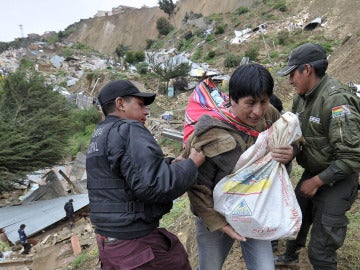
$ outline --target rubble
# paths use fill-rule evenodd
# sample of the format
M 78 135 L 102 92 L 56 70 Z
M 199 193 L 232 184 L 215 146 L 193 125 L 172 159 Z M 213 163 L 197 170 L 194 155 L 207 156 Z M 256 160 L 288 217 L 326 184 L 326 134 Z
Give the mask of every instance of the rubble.
M 71 231 L 66 221 L 61 222 L 57 225 L 34 236 L 39 240 L 37 245 L 33 246 L 29 254 L 30 255 L 21 255 L 22 249 L 21 245 L 17 245 L 18 249 L 6 252 L 4 257 L 0 259 L 0 270 L 21 269 L 29 269 L 40 270 L 57 269 L 65 263 L 68 264 L 74 260 L 76 256 L 86 249 L 95 244 L 95 235 L 91 224 L 89 220 L 81 217 L 78 213 L 77 219 L 72 230 Z

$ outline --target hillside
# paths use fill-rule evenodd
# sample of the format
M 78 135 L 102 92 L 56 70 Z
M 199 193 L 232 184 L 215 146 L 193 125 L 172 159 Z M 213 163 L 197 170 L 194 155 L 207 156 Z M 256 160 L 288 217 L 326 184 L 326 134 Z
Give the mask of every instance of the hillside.
M 158 32 L 156 28 L 156 20 L 161 17 L 168 17 L 165 13 L 157 7 L 150 8 L 144 7 L 139 9 L 125 8 L 123 13 L 105 17 L 82 20 L 76 24 L 76 31 L 68 39 L 84 43 L 105 54 L 112 54 L 118 44 L 122 44 L 134 50 L 139 49 L 144 49 L 147 39 L 158 39 Z M 225 2 L 217 0 L 209 1 L 202 0 L 198 1 L 190 0 L 179 0 L 176 5 L 175 25 L 177 29 L 182 29 L 182 21 L 186 13 L 199 13 L 204 16 L 208 16 L 214 13 L 226 13 L 234 10 L 240 6 L 250 6 L 255 0 L 230 0 Z
M 360 1 L 354 0 L 330 0 L 325 3 L 321 0 L 287 1 L 288 11 L 281 13 L 271 10 L 260 11 L 259 16 L 249 17 L 239 22 L 230 16 L 230 12 L 234 12 L 237 8 L 245 6 L 252 8 L 257 1 L 251 0 L 236 1 L 232 0 L 227 1 L 219 0 L 208 1 L 180 0 L 177 4 L 174 20 L 178 35 L 175 39 L 183 39 L 183 32 L 190 27 L 182 22 L 186 14 L 193 13 L 200 14 L 204 17 L 214 14 L 222 14 L 222 23 L 226 25 L 226 34 L 223 40 L 233 38 L 233 30 L 240 30 L 250 25 L 254 27 L 265 22 L 276 25 L 290 23 L 291 19 L 298 18 L 305 18 L 308 22 L 317 17 L 322 17 L 325 21 L 323 27 L 314 30 L 316 34 L 330 40 L 337 40 L 337 44 L 330 59 L 330 66 L 329 71 L 344 81 L 360 81 L 360 76 L 357 71 L 360 67 L 359 55 L 360 41 L 359 33 L 360 29 Z M 158 33 L 156 29 L 156 21 L 160 16 L 168 16 L 157 7 L 149 8 L 144 7 L 140 9 L 125 9 L 123 13 L 111 16 L 82 20 L 73 26 L 76 30 L 68 39 L 83 43 L 105 54 L 112 55 L 117 45 L 122 44 L 134 50 L 144 49 L 147 39 L 158 40 Z M 244 50 L 243 46 L 231 45 L 227 50 L 240 54 Z M 174 40 L 164 47 L 177 43 Z M 214 44 L 215 49 L 220 44 Z M 278 26 L 274 31 L 279 31 Z

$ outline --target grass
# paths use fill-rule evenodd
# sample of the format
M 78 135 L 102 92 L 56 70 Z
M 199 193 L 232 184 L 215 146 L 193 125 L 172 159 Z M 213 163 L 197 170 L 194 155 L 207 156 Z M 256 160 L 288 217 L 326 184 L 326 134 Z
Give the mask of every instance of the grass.
M 4 242 L 0 242 L 0 252 L 8 251 L 12 249 L 11 248 L 8 244 Z
M 181 141 L 179 141 L 167 138 L 161 138 L 159 141 L 159 145 L 160 143 L 161 147 L 166 147 L 172 150 L 171 152 L 176 154 L 175 155 L 175 156 L 179 155 L 181 153 L 183 145 Z
M 87 266 L 87 262 L 91 262 L 99 260 L 98 259 L 98 250 L 96 245 L 94 245 L 92 249 L 85 251 L 84 251 L 79 255 L 76 257 L 72 263 L 71 268 L 72 270 L 79 269 L 83 269 L 86 264 Z
M 89 256 L 86 252 L 82 252 L 81 254 L 76 257 L 72 264 L 73 268 L 73 269 L 77 269 L 81 266 L 88 260 L 89 260 Z
M 191 214 L 189 208 L 189 201 L 187 196 L 182 196 L 174 201 L 174 203 L 173 207 L 170 212 L 163 216 L 163 217 L 160 221 L 160 227 L 169 228 L 173 226 L 174 226 L 177 221 L 184 213 L 188 213 Z
M 347 216 L 350 222 L 348 229 L 347 234 L 344 245 L 339 249 L 338 254 L 338 259 L 339 269 L 344 270 L 356 270 L 360 269 L 360 255 L 359 251 L 360 247 L 360 237 L 359 233 L 360 227 L 360 203 L 358 198 L 353 205 L 351 209 L 347 214 Z
M 338 251 L 338 270 L 360 270 L 360 252 L 359 254 L 360 246 L 360 236 L 358 232 L 360 231 L 360 203 L 359 196 L 348 213 L 347 211 L 347 216 L 349 220 L 347 235 L 344 244 Z M 294 160 L 291 175 L 291 181 L 294 187 L 301 176 L 303 170 Z M 309 236 L 307 241 L 309 241 Z

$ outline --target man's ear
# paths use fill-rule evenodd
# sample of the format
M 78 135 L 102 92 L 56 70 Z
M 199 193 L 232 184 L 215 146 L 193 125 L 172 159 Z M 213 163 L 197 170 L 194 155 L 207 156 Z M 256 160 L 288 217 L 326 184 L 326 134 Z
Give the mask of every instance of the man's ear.
M 119 110 L 123 110 L 124 106 L 125 99 L 121 97 L 117 97 L 115 100 L 115 104 L 117 109 Z
M 310 64 L 306 64 L 305 67 L 306 71 L 308 75 L 312 73 L 314 73 L 314 69 Z
M 231 105 L 236 104 L 237 104 L 237 101 L 236 101 L 231 98 L 229 98 L 230 103 Z

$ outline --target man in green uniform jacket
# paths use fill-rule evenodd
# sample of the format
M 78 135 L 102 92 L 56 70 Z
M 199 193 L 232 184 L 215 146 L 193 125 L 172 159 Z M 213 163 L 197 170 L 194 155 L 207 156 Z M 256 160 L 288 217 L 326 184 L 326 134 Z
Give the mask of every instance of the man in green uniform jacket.
M 289 75 L 289 82 L 295 89 L 297 94 L 294 100 L 292 111 L 298 115 L 303 136 L 298 147 L 295 152 L 297 162 L 305 169 L 295 189 L 296 195 L 302 211 L 303 217 L 302 225 L 296 240 L 287 241 L 286 252 L 275 259 L 278 264 L 284 264 L 298 260 L 298 255 L 300 248 L 305 246 L 307 235 L 312 224 L 308 255 L 315 270 L 324 269 L 328 270 L 337 269 L 337 258 L 336 251 L 343 245 L 346 234 L 348 220 L 345 214 L 351 207 L 357 196 L 360 165 L 360 117 L 359 112 L 360 100 L 347 86 L 326 74 L 328 63 L 326 50 L 318 44 L 307 43 L 298 47 L 292 51 L 287 66 L 277 73 L 281 76 Z

